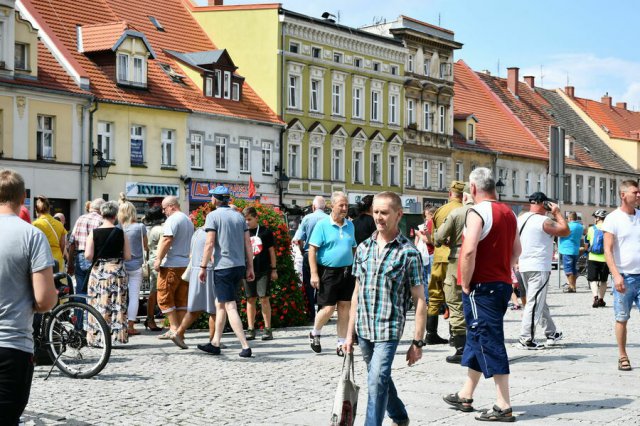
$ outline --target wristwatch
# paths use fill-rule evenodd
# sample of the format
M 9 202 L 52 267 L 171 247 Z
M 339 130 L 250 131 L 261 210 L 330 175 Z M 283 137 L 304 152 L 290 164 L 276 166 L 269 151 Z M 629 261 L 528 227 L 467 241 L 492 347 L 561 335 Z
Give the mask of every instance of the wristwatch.
M 414 345 L 418 347 L 419 348 L 421 348 L 426 345 L 425 344 L 424 340 L 412 340 L 412 345 Z

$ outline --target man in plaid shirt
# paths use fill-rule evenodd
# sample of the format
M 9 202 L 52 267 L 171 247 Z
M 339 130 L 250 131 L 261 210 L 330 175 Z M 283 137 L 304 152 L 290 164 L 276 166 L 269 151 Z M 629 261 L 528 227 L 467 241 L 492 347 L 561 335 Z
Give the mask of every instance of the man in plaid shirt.
M 400 197 L 392 192 L 383 192 L 376 195 L 373 202 L 373 215 L 377 229 L 372 236 L 361 243 L 357 248 L 353 270 L 356 282 L 351 304 L 349 323 L 344 349 L 348 353 L 352 352 L 354 334 L 355 330 L 368 369 L 368 399 L 365 425 L 381 425 L 386 411 L 395 425 L 408 425 L 409 419 L 404 404 L 399 398 L 391 377 L 391 366 L 402 335 L 411 298 L 416 301 L 416 321 L 413 341 L 407 352 L 406 359 L 410 367 L 421 358 L 426 318 L 426 305 L 424 293 L 423 268 L 420 254 L 413 244 L 399 232 L 398 224 L 402 216 L 402 205 Z
M 100 197 L 91 202 L 89 213 L 81 216 L 77 219 L 70 238 L 69 252 L 68 271 L 70 275 L 75 275 L 76 286 L 75 291 L 76 294 L 86 294 L 86 278 L 92 263 L 84 257 L 84 252 L 87 239 L 92 230 L 98 227 L 102 224 L 103 219 L 99 212 L 101 207 L 106 201 Z

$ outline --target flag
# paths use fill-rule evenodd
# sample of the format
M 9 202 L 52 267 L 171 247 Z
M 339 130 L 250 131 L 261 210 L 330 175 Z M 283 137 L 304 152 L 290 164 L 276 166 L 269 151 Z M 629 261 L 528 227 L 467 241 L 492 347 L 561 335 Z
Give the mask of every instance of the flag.
M 252 178 L 250 175 L 249 179 L 249 183 L 248 196 L 250 199 L 254 198 L 256 194 L 256 189 Z

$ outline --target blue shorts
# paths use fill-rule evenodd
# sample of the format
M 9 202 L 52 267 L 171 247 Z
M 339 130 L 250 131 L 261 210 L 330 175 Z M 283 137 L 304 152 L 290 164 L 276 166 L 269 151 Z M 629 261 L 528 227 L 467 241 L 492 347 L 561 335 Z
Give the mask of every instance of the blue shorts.
M 576 275 L 577 273 L 577 260 L 579 256 L 577 255 L 564 255 L 563 253 L 562 258 L 563 268 L 566 275 Z
M 236 301 L 238 293 L 239 284 L 244 277 L 245 279 L 246 268 L 243 266 L 229 268 L 218 270 L 214 270 L 215 295 L 218 302 L 223 302 Z
M 625 322 L 630 318 L 630 314 L 634 301 L 637 307 L 640 311 L 640 274 L 621 274 L 624 280 L 625 292 L 621 293 L 616 290 L 615 285 L 613 287 L 615 321 Z
M 507 310 L 513 287 L 508 283 L 496 282 L 471 285 L 470 295 L 462 293 L 463 308 L 467 329 L 466 343 L 461 364 L 473 370 L 482 372 L 485 378 L 489 378 L 496 374 L 510 374 L 509 361 L 504 342 L 504 336 L 503 317 Z

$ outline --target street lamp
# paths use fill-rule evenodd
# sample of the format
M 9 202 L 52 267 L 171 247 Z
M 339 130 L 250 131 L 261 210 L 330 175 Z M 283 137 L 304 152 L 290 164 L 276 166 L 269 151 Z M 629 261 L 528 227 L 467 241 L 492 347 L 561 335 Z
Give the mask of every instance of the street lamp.
M 290 179 L 282 169 L 280 169 L 279 174 L 279 176 L 276 182 L 278 188 L 279 196 L 279 205 L 282 206 L 283 204 L 283 192 L 288 189 L 288 186 Z
M 94 149 L 92 154 L 98 158 L 97 162 L 95 163 L 93 173 L 94 177 L 96 177 L 100 180 L 104 180 L 107 176 L 110 165 L 110 163 L 104 160 L 102 152 L 100 150 Z
M 504 182 L 503 183 L 500 177 L 499 179 L 495 186 L 498 194 L 499 201 L 501 201 L 501 196 L 502 196 L 504 191 L 504 187 L 506 186 Z

